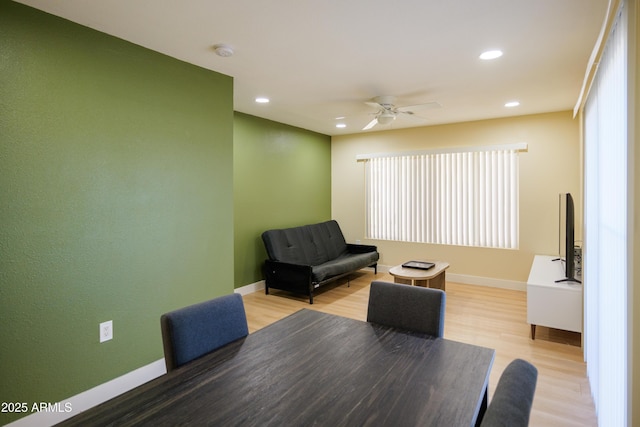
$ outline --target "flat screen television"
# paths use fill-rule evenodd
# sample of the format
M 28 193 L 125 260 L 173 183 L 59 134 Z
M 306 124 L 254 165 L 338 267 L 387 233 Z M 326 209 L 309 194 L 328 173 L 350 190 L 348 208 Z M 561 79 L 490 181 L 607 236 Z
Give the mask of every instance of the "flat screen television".
M 556 283 L 565 282 L 571 282 L 582 283 L 577 279 L 575 277 L 575 254 L 574 250 L 575 242 L 575 216 L 573 199 L 570 193 L 566 193 L 565 229 L 565 259 L 564 257 L 565 275 L 564 279 L 556 280 Z

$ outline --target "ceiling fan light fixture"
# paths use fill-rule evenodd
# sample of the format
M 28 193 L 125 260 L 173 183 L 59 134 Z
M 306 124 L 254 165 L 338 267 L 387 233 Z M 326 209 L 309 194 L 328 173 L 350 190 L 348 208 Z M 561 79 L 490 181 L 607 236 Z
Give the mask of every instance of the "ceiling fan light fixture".
M 384 125 L 391 123 L 395 118 L 396 117 L 393 113 L 387 112 L 382 112 L 377 118 L 379 124 Z

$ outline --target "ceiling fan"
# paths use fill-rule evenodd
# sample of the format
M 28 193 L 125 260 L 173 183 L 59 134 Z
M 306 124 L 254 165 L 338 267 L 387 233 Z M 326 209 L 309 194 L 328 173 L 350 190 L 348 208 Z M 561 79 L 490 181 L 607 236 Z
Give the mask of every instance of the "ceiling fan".
M 379 124 L 384 125 L 391 123 L 399 116 L 404 117 L 415 118 L 420 117 L 415 115 L 414 110 L 437 108 L 442 106 L 437 102 L 432 102 L 410 106 L 396 107 L 395 105 L 396 97 L 392 96 L 378 96 L 369 101 L 364 103 L 378 109 L 375 118 L 368 123 L 363 129 L 364 130 L 370 129 Z

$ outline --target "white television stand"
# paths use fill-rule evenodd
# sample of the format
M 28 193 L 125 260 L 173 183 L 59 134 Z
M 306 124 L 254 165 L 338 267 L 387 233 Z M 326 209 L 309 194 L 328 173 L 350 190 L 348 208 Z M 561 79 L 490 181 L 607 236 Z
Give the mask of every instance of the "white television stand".
M 581 283 L 569 282 L 555 282 L 565 277 L 564 270 L 564 261 L 552 261 L 558 257 L 536 255 L 533 262 L 527 284 L 527 321 L 531 326 L 531 338 L 535 339 L 536 325 L 582 333 L 583 317 L 583 287 Z

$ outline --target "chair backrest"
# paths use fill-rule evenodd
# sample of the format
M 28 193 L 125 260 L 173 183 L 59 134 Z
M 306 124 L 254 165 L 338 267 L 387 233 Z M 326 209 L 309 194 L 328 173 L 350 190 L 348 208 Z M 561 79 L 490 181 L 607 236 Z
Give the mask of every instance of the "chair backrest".
M 538 371 L 531 363 L 521 359 L 515 359 L 505 369 L 500 378 L 491 401 L 483 418 L 481 423 L 481 427 L 494 427 L 498 426 L 521 427 L 526 427 L 529 423 L 530 414 L 535 391 Z
M 161 326 L 165 359 L 168 372 L 224 345 L 248 335 L 248 327 L 242 297 L 235 293 L 172 311 L 161 316 Z
M 443 337 L 446 296 L 443 290 L 379 281 L 375 281 L 371 283 L 368 307 L 367 321 L 410 331 L 425 333 L 438 337 Z

